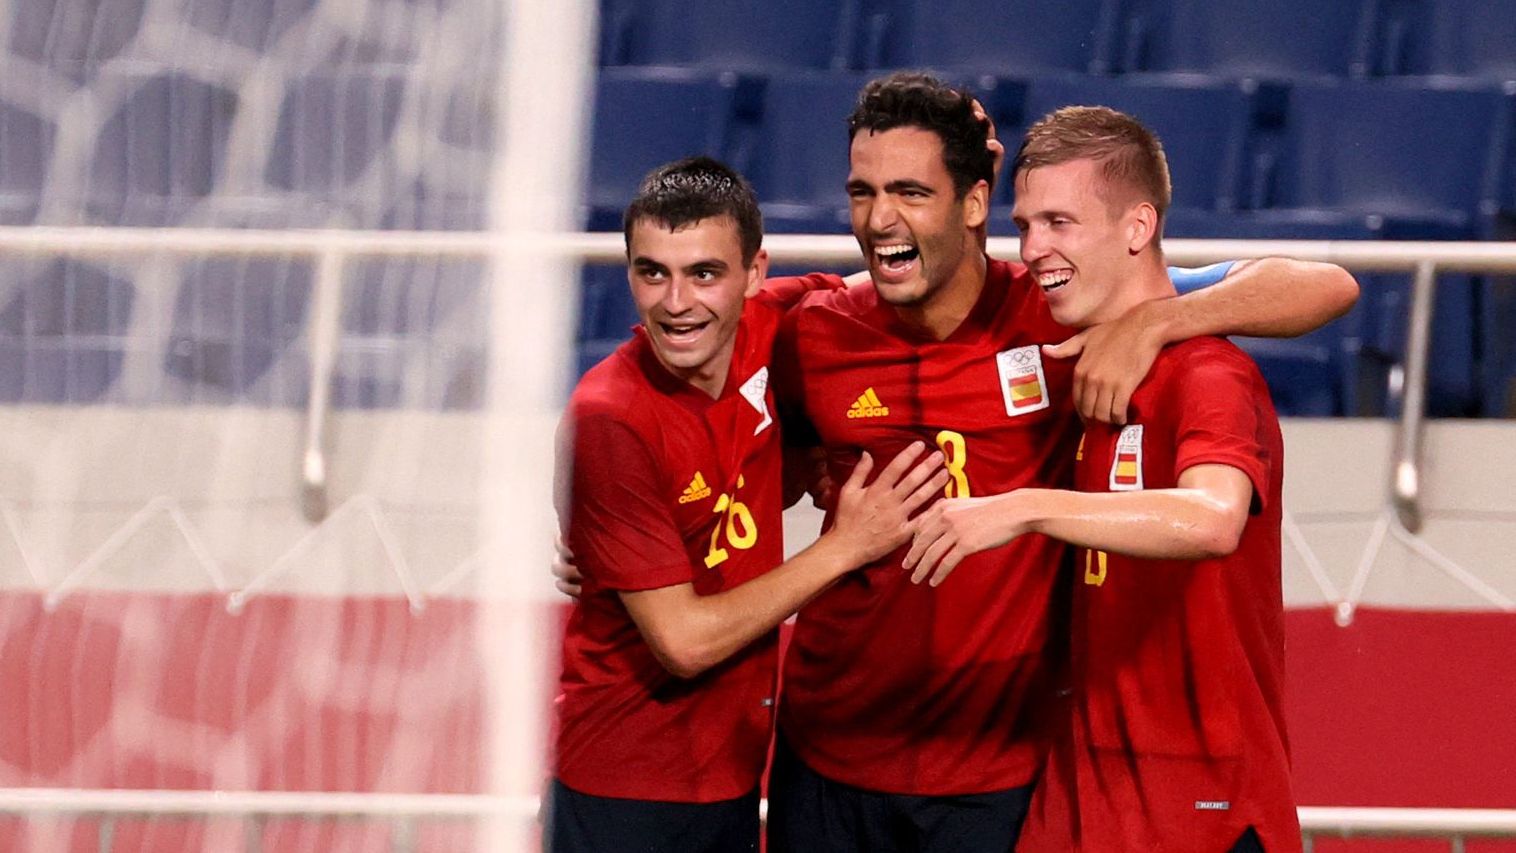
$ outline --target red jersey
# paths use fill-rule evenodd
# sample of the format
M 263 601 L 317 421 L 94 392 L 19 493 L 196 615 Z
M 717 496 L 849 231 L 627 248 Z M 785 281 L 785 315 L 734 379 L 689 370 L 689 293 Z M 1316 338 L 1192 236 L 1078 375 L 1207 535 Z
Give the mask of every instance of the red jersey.
M 927 795 L 988 792 L 1031 784 L 1042 763 L 1051 676 L 1051 601 L 1065 547 L 1039 535 L 964 559 L 950 582 L 939 588 L 913 585 L 900 565 L 908 546 L 842 579 L 801 611 L 786 658 L 780 724 L 788 742 L 809 766 L 831 780 L 882 792 Z M 1063 341 L 1073 333 L 1053 321 L 1038 287 L 1022 265 L 989 259 L 985 289 L 967 319 L 943 342 L 925 338 L 906 327 L 870 284 L 808 296 L 788 317 L 776 357 L 782 405 L 806 419 L 827 451 L 833 480 L 842 483 L 865 449 L 882 466 L 914 439 L 943 449 L 951 475 L 948 495 L 988 495 L 1028 486 L 1067 487 L 1071 481 L 1076 419 L 1071 400 L 1072 361 L 1044 360 L 1039 346 Z
M 1165 349 L 1131 401 L 1129 426 L 1089 423 L 1076 464 L 1077 489 L 1094 493 L 1174 488 L 1182 471 L 1205 462 L 1227 465 L 1244 472 L 1254 485 L 1254 506 L 1236 551 L 1227 557 L 1197 561 L 1139 559 L 1084 549 L 1076 549 L 1071 656 L 1073 687 L 1071 726 L 1058 737 L 1019 847 L 1022 851 L 1223 851 L 1252 825 L 1268 851 L 1299 850 L 1301 839 L 1292 793 L 1281 694 L 1284 645 L 1280 551 L 1283 440 L 1267 388 L 1252 360 L 1220 338 L 1197 338 Z
M 559 464 L 559 488 L 572 487 L 567 504 L 560 500 L 560 520 L 585 581 L 583 593 L 569 619 L 564 638 L 556 774 L 570 789 L 597 796 L 676 802 L 710 802 L 743 796 L 757 786 L 770 737 L 777 675 L 777 631 L 766 636 L 692 680 L 674 677 L 656 660 L 617 593 L 692 583 L 698 594 L 714 594 L 771 570 L 782 562 L 781 441 L 768 379 L 773 342 L 783 311 L 815 281 L 776 280 L 743 307 L 726 386 L 716 400 L 669 373 L 658 361 L 644 330 L 584 375 L 568 403 L 560 446 L 572 454 Z

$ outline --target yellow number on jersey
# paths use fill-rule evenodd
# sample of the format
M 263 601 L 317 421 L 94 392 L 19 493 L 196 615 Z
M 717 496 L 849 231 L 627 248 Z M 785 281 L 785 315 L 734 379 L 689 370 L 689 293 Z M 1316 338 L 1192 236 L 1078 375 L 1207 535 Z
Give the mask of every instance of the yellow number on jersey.
M 1106 578 L 1108 562 L 1108 552 L 1085 549 L 1084 583 L 1088 585 L 1101 586 Z
M 724 519 L 718 519 L 713 529 L 710 548 L 704 560 L 706 568 L 713 568 L 730 558 L 729 551 L 718 544 L 723 532 L 727 541 L 731 546 L 740 550 L 750 549 L 758 540 L 758 530 L 756 522 L 747 506 L 736 499 L 735 493 L 720 495 L 712 511 L 719 515 L 724 514 Z M 740 490 L 745 484 L 744 478 L 739 475 L 737 485 Z
M 951 478 L 944 488 L 944 495 L 949 498 L 960 497 L 966 498 L 972 496 L 965 468 L 967 459 L 966 441 L 962 434 L 954 431 L 942 430 L 936 436 L 936 442 L 944 454 L 945 466 L 950 474 Z

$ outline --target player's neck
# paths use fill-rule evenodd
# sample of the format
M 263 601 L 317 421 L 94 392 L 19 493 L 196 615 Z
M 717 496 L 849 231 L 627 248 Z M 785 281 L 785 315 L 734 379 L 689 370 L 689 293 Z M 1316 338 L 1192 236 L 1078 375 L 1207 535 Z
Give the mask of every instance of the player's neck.
M 658 352 L 654 351 L 661 366 L 673 376 L 713 399 L 718 399 L 725 387 L 734 353 L 735 346 L 727 346 L 702 365 L 692 368 L 681 368 L 668 364 Z
M 1093 314 L 1086 325 L 1091 326 L 1117 319 L 1138 305 L 1148 301 L 1176 296 L 1177 292 L 1168 274 L 1161 255 L 1155 255 L 1139 265 L 1135 265 L 1130 274 L 1123 277 L 1120 286 L 1113 289 L 1110 295 Z
M 896 307 L 897 314 L 908 325 L 937 340 L 945 340 L 965 321 L 978 301 L 985 285 L 987 270 L 987 257 L 981 252 L 970 252 L 964 258 L 950 279 L 923 301 L 914 305 Z

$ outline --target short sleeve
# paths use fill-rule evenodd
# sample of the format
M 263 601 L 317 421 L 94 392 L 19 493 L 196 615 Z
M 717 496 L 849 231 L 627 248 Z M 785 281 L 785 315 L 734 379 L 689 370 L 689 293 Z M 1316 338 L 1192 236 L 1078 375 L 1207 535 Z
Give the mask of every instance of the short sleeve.
M 562 438 L 572 449 L 559 463 L 561 468 L 568 463 L 569 473 L 559 475 L 569 486 L 562 517 L 568 545 L 588 583 L 602 588 L 631 591 L 664 587 L 693 581 L 693 569 L 669 505 L 659 498 L 663 491 L 651 450 L 630 426 L 608 415 L 594 415 L 575 420 L 571 434 Z
M 1237 262 L 1233 259 L 1200 267 L 1190 268 L 1171 266 L 1167 268 L 1170 279 L 1180 294 L 1185 294 L 1217 284 L 1228 274 Z
M 1178 384 L 1175 461 L 1174 469 L 1177 477 L 1189 468 L 1202 464 L 1222 464 L 1241 470 L 1252 483 L 1258 509 L 1266 506 L 1273 468 L 1279 461 L 1270 457 L 1264 437 L 1267 424 L 1259 395 L 1264 393 L 1255 369 L 1246 356 L 1235 350 L 1197 353 L 1191 357 Z

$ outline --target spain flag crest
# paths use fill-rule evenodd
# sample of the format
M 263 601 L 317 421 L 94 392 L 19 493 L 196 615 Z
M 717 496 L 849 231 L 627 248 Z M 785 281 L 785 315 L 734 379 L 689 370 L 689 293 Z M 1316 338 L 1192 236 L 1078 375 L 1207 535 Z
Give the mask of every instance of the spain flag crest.
M 1134 491 L 1143 489 L 1142 451 L 1143 426 L 1138 424 L 1124 426 L 1118 438 L 1109 478 L 1109 490 L 1114 491 Z
M 1035 345 L 1015 348 L 997 353 L 996 360 L 1002 393 L 1007 415 L 1013 417 L 1045 409 L 1050 403 L 1046 388 L 1046 378 L 1042 364 L 1040 348 Z

